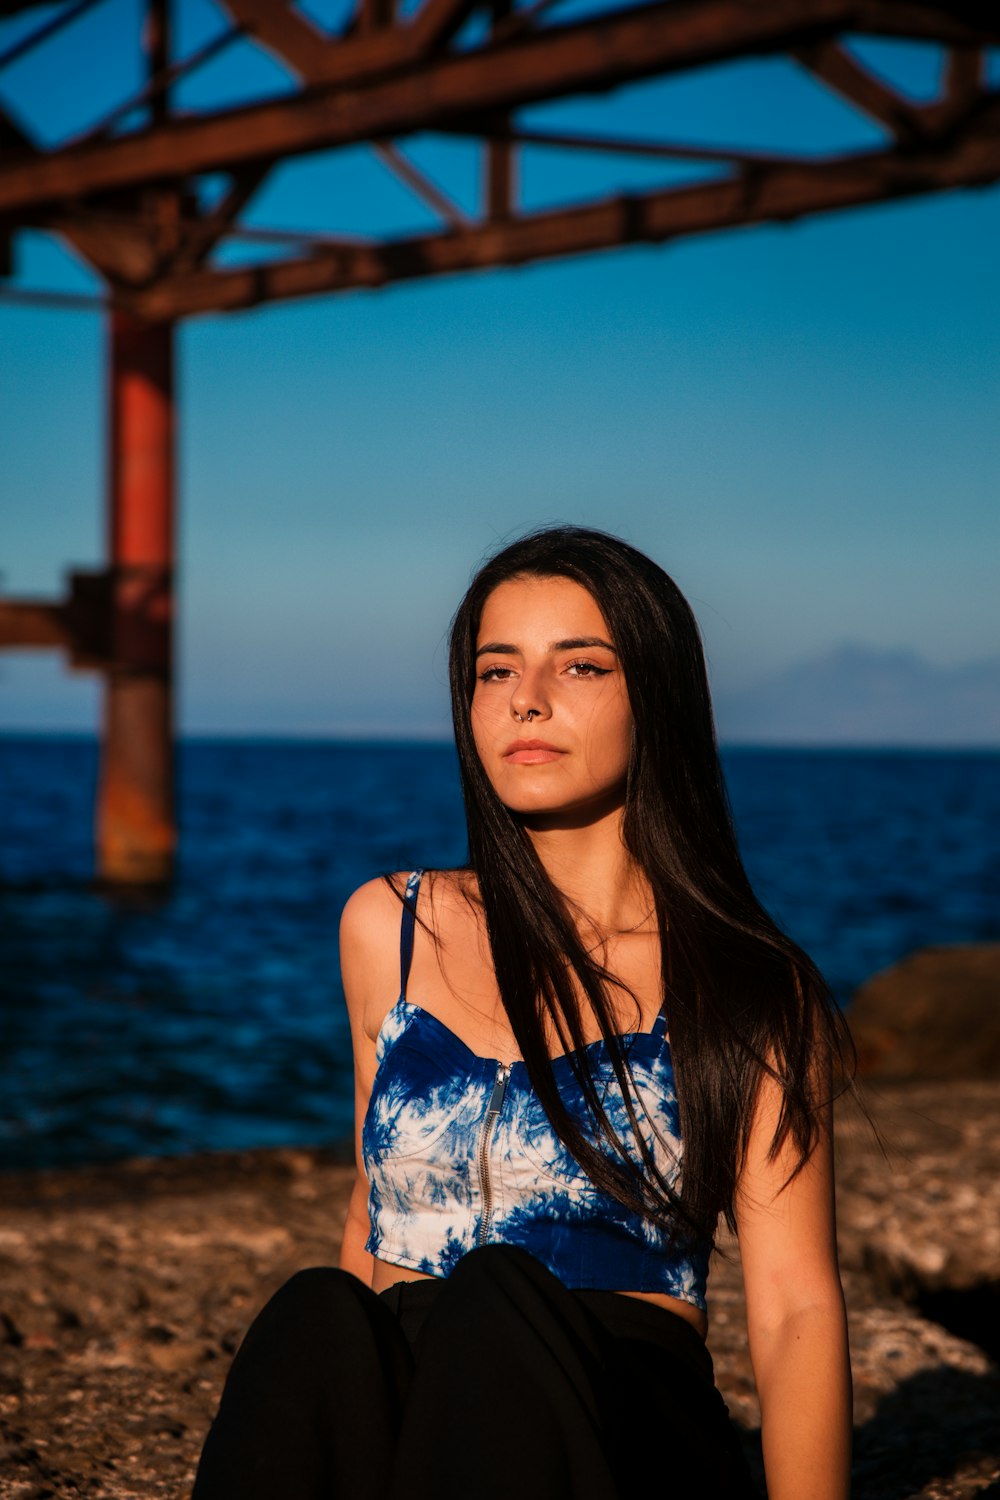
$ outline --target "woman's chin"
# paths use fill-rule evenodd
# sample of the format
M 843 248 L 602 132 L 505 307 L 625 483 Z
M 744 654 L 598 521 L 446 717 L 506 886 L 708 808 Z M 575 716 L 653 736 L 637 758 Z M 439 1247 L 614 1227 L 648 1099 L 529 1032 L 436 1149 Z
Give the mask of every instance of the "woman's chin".
M 551 799 L 522 797 L 504 800 L 508 809 L 520 819 L 526 828 L 535 831 L 547 831 L 561 828 L 572 829 L 591 826 L 615 815 L 620 815 L 624 808 L 624 794 L 616 791 L 596 793 L 589 797 L 568 799 L 556 802 Z

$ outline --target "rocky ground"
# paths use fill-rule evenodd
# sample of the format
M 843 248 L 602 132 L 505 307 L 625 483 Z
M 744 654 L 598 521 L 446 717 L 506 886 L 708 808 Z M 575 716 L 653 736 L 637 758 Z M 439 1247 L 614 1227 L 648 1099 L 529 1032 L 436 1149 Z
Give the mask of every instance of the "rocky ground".
M 321 1152 L 274 1151 L 123 1164 L 115 1168 L 0 1178 L 0 1492 L 4 1500 L 185 1497 L 230 1357 L 251 1317 L 275 1288 L 298 1267 L 335 1261 L 348 1190 L 348 1170 Z M 1000 1355 L 1000 1082 L 888 1084 L 872 1093 L 871 1106 L 892 1154 L 887 1163 L 858 1118 L 845 1109 L 838 1127 L 840 1229 L 856 1383 L 856 1500 L 905 1500 L 909 1497 L 1000 1497 L 1000 1373 L 986 1350 Z M 746 1351 L 738 1257 L 717 1258 L 711 1280 L 711 1342 L 720 1386 L 758 1464 L 757 1410 Z

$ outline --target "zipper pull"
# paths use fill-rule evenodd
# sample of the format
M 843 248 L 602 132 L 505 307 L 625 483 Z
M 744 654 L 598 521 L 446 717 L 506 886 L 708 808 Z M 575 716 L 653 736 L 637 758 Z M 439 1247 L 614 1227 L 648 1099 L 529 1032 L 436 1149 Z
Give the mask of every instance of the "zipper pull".
M 507 1084 L 511 1070 L 511 1065 L 499 1064 L 497 1070 L 487 1110 L 487 1114 L 498 1114 L 502 1106 Z

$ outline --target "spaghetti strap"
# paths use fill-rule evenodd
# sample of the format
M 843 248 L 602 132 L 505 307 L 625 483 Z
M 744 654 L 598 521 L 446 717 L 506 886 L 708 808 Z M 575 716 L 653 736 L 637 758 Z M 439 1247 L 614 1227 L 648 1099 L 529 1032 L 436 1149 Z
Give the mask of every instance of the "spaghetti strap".
M 663 1042 L 667 1036 L 668 1024 L 665 1004 L 660 1008 L 651 1030 L 651 1035 L 658 1041 Z
M 409 875 L 404 892 L 400 936 L 400 999 L 405 998 L 408 977 L 412 960 L 417 896 L 423 869 L 417 869 Z

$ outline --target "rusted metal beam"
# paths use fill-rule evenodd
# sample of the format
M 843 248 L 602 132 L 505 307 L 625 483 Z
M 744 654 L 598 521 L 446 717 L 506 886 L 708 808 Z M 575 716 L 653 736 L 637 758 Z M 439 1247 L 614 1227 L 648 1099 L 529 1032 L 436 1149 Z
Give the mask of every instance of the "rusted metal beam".
M 172 876 L 177 837 L 174 796 L 172 650 L 174 547 L 174 330 L 171 321 L 140 322 L 118 311 L 109 320 L 108 373 L 108 547 L 110 596 L 106 612 L 112 666 L 104 674 L 101 750 L 95 827 L 98 877 L 114 884 L 164 884 Z M 169 73 L 171 45 L 168 0 L 148 0 L 143 37 L 148 77 L 153 81 Z M 178 183 L 147 190 L 144 203 L 157 221 L 157 240 L 176 251 L 183 204 Z M 167 129 L 170 103 L 166 87 L 149 101 L 154 128 Z
M 116 124 L 138 109 L 163 97 L 172 86 L 221 54 L 245 34 L 242 27 L 235 26 L 218 35 L 186 58 L 163 66 L 143 88 L 117 105 L 99 121 L 71 140 L 73 145 L 106 137 Z
M 60 235 L 85 260 L 111 280 L 140 285 L 151 280 L 159 264 L 159 258 L 154 239 L 155 225 L 142 223 L 134 216 L 125 216 L 120 206 L 113 226 L 106 221 L 103 214 L 86 205 L 74 205 L 72 212 L 39 215 L 28 223 Z M 27 160 L 40 160 L 41 154 L 36 145 L 9 114 L 0 111 L 0 146 L 21 153 Z M 33 295 L 53 299 L 60 294 L 43 293 Z M 7 295 L 17 289 L 3 289 Z
M 298 244 L 331 247 L 372 243 L 373 236 L 344 234 L 284 227 L 231 224 L 222 231 L 227 239 L 252 243 L 283 245 Z M 109 230 L 116 227 L 130 228 L 137 218 L 102 211 L 94 217 Z M 208 221 L 216 213 L 214 209 L 204 218 L 195 217 L 182 220 L 181 229 L 185 237 L 208 227 Z M 224 195 L 228 205 L 230 194 Z M 140 214 L 138 222 L 146 222 Z
M 487 219 L 499 221 L 509 218 L 515 210 L 515 192 L 514 181 L 516 150 L 510 136 L 512 117 L 510 110 L 501 112 L 495 117 L 493 131 L 485 143 L 484 199 Z M 495 40 L 498 30 L 509 21 L 513 7 L 512 0 L 491 0 L 491 36 Z
M 315 253 L 309 257 L 238 270 L 200 273 L 163 282 L 132 302 L 136 310 L 149 317 L 176 317 L 236 310 L 287 298 L 381 286 L 394 281 L 477 270 L 599 250 L 636 242 L 655 242 L 770 221 L 782 221 L 891 199 L 988 183 L 1000 179 L 1000 99 L 992 99 L 982 111 L 974 131 L 949 145 L 916 148 L 903 154 L 889 151 L 763 168 L 730 179 L 643 195 L 616 197 L 581 207 L 525 216 L 502 223 L 478 226 L 456 233 Z
M 543 16 L 560 4 L 563 0 L 530 0 L 530 3 L 516 10 L 511 10 L 500 24 L 494 26 L 492 34 L 494 40 L 506 40 L 515 35 L 534 27 Z
M 984 90 L 986 78 L 986 57 L 983 48 L 955 48 L 950 51 L 947 62 L 944 93 L 947 101 L 959 107 L 970 105 Z
M 394 23 L 394 0 L 358 0 L 355 21 L 355 33 L 362 34 L 381 31 Z
M 394 0 L 359 0 L 344 34 L 331 38 L 315 30 L 311 38 L 300 23 L 300 17 L 275 0 L 221 0 L 228 9 L 254 37 L 305 82 L 313 85 L 351 82 L 401 68 L 444 46 L 473 11 L 478 0 L 427 0 L 415 15 L 402 20 L 396 15 Z
M 885 128 L 899 141 L 912 140 L 922 133 L 923 127 L 919 111 L 864 66 L 841 45 L 832 39 L 792 49 L 792 54 L 801 65 L 831 89 Z
M 856 9 L 856 13 L 844 29 L 855 32 L 956 45 L 971 46 L 995 42 L 1000 34 L 1000 15 L 993 0 L 909 0 L 865 0 Z
M 110 299 L 92 294 L 63 292 L 55 289 L 45 289 L 23 288 L 0 285 L 0 301 L 24 306 L 62 310 L 74 310 L 97 311 L 110 308 Z
M 444 193 L 391 142 L 374 142 L 373 147 L 376 154 L 391 172 L 447 223 L 460 229 L 470 222 L 468 217 L 453 200 Z
M 51 0 L 0 0 L 0 21 L 16 14 L 32 9 L 37 9 L 51 4 Z
M 66 646 L 71 669 L 106 671 L 113 668 L 112 605 L 115 578 L 109 569 L 95 570 L 72 570 L 69 575 L 69 596 L 61 610 L 68 637 Z
M 99 876 L 113 882 L 163 882 L 171 876 L 176 841 L 172 732 L 173 507 L 174 471 L 173 332 L 170 323 L 148 324 L 116 312 L 110 320 L 109 547 L 111 586 L 109 617 L 112 669 L 106 674 L 96 832 Z
M 33 32 L 22 38 L 0 55 L 0 72 L 4 69 L 53 36 L 94 7 L 101 0 L 77 0 L 44 23 Z
M 966 121 L 975 114 L 986 95 L 986 57 L 982 48 L 953 48 L 948 51 L 943 74 L 941 94 L 938 100 L 921 108 L 922 122 L 929 133 L 942 138 L 954 131 L 963 129 Z
M 86 260 L 111 282 L 141 286 L 153 280 L 163 260 L 156 242 L 155 228 L 151 223 L 120 213 L 117 220 L 109 224 L 100 213 L 81 208 L 75 213 L 66 212 L 52 216 L 43 222 L 45 227 L 63 238 Z
M 0 601 L 0 649 L 63 649 L 67 654 L 72 668 L 106 670 L 112 667 L 109 606 L 111 601 L 112 577 L 108 571 L 77 570 L 70 574 L 68 595 L 64 600 L 24 599 Z
M 396 15 L 393 0 L 360 0 L 345 35 L 329 38 L 289 5 L 273 0 L 221 0 L 224 6 L 250 35 L 307 84 L 342 83 L 393 70 L 414 61 L 449 39 L 471 12 L 478 0 L 428 0 L 415 15 L 402 22 Z
M 277 228 L 273 227 L 236 225 L 228 232 L 227 237 L 235 241 L 264 244 L 281 245 L 299 244 L 305 247 L 313 247 L 325 249 L 356 246 L 373 242 L 373 236 L 345 234 L 329 232 L 296 229 L 292 227 Z
M 356 82 L 364 78 L 390 72 L 414 60 L 417 54 L 410 26 L 398 21 L 377 29 L 366 29 L 355 24 L 342 36 L 332 38 L 317 32 L 315 43 L 310 43 L 290 26 L 275 26 L 267 0 L 219 0 L 220 4 L 292 72 L 308 84 Z
M 413 19 L 410 28 L 416 55 L 420 55 L 442 46 L 455 35 L 476 7 L 477 0 L 426 0 Z
M 37 599 L 0 600 L 0 648 L 15 649 L 42 648 L 47 649 L 64 647 L 69 643 L 62 607 L 59 603 Z
M 514 211 L 514 181 L 516 157 L 516 148 L 512 139 L 502 132 L 486 143 L 485 192 L 486 215 L 489 220 L 497 221 L 508 219 Z
M 592 153 L 606 153 L 678 161 L 711 163 L 736 167 L 753 167 L 801 162 L 801 157 L 786 153 L 748 151 L 738 146 L 715 148 L 677 142 L 673 143 L 527 128 L 521 126 L 497 127 L 487 120 L 469 121 L 466 126 L 448 128 L 447 134 L 489 139 L 495 135 L 519 145 L 532 145 Z
M 169 113 L 168 86 L 170 82 L 171 64 L 171 45 L 169 0 L 146 0 L 145 17 L 142 32 L 142 42 L 146 57 L 146 70 L 150 95 L 150 112 L 153 123 L 162 125 Z
M 824 38 L 850 25 L 857 29 L 890 6 L 869 0 L 812 0 L 794 5 L 781 0 L 669 0 L 545 30 L 492 47 L 435 58 L 398 76 L 363 83 L 354 88 L 313 89 L 302 95 L 200 117 L 185 117 L 114 140 L 52 152 L 38 160 L 9 163 L 0 170 L 0 213 L 15 215 L 95 192 L 234 167 L 379 138 L 397 137 L 458 123 L 466 115 L 504 110 L 582 91 L 610 89 L 626 82 L 757 53 L 778 52 Z M 968 38 L 968 28 L 948 19 L 934 6 L 897 7 L 939 22 L 938 30 Z
M 299 9 L 270 0 L 224 0 L 226 9 L 232 14 L 242 30 L 252 37 L 279 61 L 288 65 L 301 77 L 309 78 L 316 60 L 332 43 Z
M 193 223 L 181 223 L 178 249 L 171 262 L 171 271 L 175 273 L 190 269 L 200 264 L 222 238 L 231 231 L 233 223 L 265 180 L 268 167 L 247 168 L 235 175 L 228 189 L 217 204 L 206 214 Z
M 204 217 L 181 218 L 177 227 L 182 249 L 168 262 L 171 274 L 192 269 L 200 263 L 220 238 L 254 244 L 311 247 L 326 249 L 372 243 L 372 237 L 283 228 L 238 225 L 231 222 L 256 190 L 265 175 L 263 171 L 236 182 L 220 203 Z M 157 219 L 141 208 L 131 213 L 111 208 L 90 210 L 65 224 L 57 218 L 43 222 L 41 227 L 73 236 L 82 254 L 84 244 L 93 249 L 93 258 L 116 285 L 144 286 L 152 280 L 151 268 L 165 268 L 166 262 L 151 244 L 157 228 Z M 6 286 L 0 286 L 0 299 L 55 306 L 106 307 L 111 303 L 102 296 Z
M 7 109 L 0 108 L 0 149 L 9 152 L 30 151 L 36 148 L 19 123 L 15 121 Z

